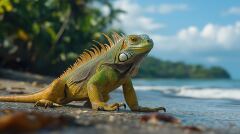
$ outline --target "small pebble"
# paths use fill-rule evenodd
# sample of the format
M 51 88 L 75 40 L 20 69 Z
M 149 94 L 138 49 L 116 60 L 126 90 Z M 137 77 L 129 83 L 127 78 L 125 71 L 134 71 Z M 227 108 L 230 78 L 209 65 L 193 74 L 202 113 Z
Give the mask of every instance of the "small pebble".
M 30 84 L 33 86 L 38 86 L 39 84 L 35 81 Z
M 196 126 L 183 126 L 182 129 L 188 131 L 192 131 L 199 132 L 204 131 L 202 129 Z
M 16 90 L 25 90 L 25 88 L 23 87 L 11 87 L 11 89 Z
M 141 116 L 140 120 L 141 122 L 145 122 L 153 124 L 159 124 L 159 122 L 164 122 L 174 124 L 180 124 L 181 122 L 180 120 L 168 114 L 156 113 L 152 113 L 154 114 L 145 115 Z
M 113 122 L 115 119 L 115 117 L 111 115 L 109 117 L 109 122 Z
M 0 87 L 0 90 L 6 90 L 8 88 L 4 87 Z
M 16 90 L 12 90 L 7 92 L 9 92 L 9 94 L 25 94 L 25 92 Z

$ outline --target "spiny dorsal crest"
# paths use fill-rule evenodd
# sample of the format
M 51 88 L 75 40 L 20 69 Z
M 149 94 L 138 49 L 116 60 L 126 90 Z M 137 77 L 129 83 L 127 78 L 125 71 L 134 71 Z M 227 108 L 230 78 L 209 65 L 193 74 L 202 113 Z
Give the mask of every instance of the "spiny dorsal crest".
M 81 54 L 80 55 L 78 59 L 77 57 L 77 59 L 73 65 L 72 65 L 65 71 L 64 72 L 59 78 L 63 77 L 64 76 L 71 71 L 80 66 L 86 63 L 92 59 L 93 59 L 105 53 L 121 40 L 123 37 L 124 39 L 124 35 L 122 35 L 122 36 L 115 32 L 112 35 L 112 39 L 107 35 L 103 33 L 102 33 L 106 39 L 107 39 L 109 44 L 103 44 L 97 41 L 93 40 L 93 41 L 98 44 L 96 46 L 95 44 L 89 49 L 85 49 L 83 53 Z

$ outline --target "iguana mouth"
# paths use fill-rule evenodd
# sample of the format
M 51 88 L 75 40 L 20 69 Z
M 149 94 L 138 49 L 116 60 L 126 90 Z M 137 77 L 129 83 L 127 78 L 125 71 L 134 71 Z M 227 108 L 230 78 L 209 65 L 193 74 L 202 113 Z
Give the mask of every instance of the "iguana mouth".
M 152 46 L 145 46 L 143 47 L 131 47 L 131 49 L 135 50 L 139 50 L 144 52 L 149 51 L 152 49 Z

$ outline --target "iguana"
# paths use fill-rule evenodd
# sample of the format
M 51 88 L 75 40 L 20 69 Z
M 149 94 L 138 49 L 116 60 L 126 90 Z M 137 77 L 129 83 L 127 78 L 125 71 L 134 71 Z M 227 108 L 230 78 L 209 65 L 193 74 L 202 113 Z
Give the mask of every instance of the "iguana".
M 61 76 L 56 79 L 48 86 L 42 90 L 33 94 L 16 96 L 0 96 L 0 101 L 12 102 L 16 102 L 35 103 L 36 106 L 43 106 L 47 107 L 60 106 L 68 103 L 72 101 L 86 101 L 85 105 L 89 105 L 95 110 L 99 110 L 112 111 L 116 110 L 120 107 L 126 105 L 123 103 L 119 103 L 109 104 L 105 103 L 109 100 L 109 93 L 122 85 L 124 97 L 128 106 L 133 111 L 146 112 L 152 112 L 162 110 L 166 111 L 164 107 L 153 108 L 143 107 L 139 106 L 136 94 L 132 84 L 131 77 L 136 74 L 140 63 L 145 56 L 149 53 L 153 46 L 153 42 L 148 35 L 144 34 L 140 35 L 128 35 L 126 36 L 113 33 L 111 37 L 103 33 L 103 34 L 109 43 L 105 44 L 95 41 L 99 46 L 94 45 L 92 48 L 83 52 L 76 61 L 73 66 L 69 67 Z

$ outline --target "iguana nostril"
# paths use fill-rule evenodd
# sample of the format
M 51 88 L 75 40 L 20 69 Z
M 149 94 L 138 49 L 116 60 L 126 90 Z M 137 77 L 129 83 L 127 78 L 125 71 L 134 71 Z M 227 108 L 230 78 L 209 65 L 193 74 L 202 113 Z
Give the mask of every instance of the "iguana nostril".
M 147 39 L 147 42 L 150 43 L 153 41 L 151 39 Z

